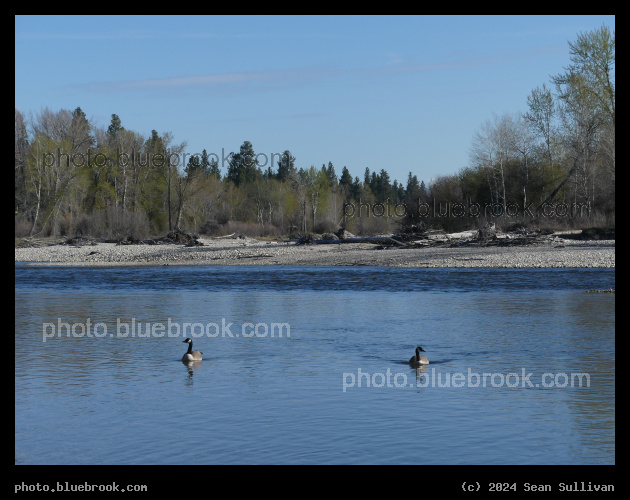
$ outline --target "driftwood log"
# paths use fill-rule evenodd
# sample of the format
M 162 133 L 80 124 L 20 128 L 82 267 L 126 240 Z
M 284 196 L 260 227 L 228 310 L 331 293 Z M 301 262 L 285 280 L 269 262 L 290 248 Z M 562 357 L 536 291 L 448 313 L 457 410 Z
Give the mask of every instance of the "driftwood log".
M 319 244 L 331 244 L 354 243 L 364 243 L 397 245 L 402 246 L 406 246 L 406 244 L 391 237 L 383 236 L 376 236 L 374 237 L 357 237 L 333 240 L 313 240 L 312 243 Z
M 331 244 L 354 243 L 369 243 L 381 246 L 375 248 L 383 248 L 396 246 L 398 248 L 424 248 L 438 246 L 460 247 L 465 246 L 517 246 L 551 244 L 562 247 L 564 238 L 570 237 L 583 239 L 614 238 L 614 230 L 579 230 L 554 232 L 553 230 L 528 230 L 520 228 L 504 233 L 496 230 L 493 224 L 478 230 L 471 230 L 448 234 L 440 230 L 432 230 L 421 233 L 385 236 L 357 237 L 353 235 L 349 237 L 337 239 L 334 234 L 324 234 L 322 240 L 311 234 L 306 236 L 300 235 L 297 244 Z

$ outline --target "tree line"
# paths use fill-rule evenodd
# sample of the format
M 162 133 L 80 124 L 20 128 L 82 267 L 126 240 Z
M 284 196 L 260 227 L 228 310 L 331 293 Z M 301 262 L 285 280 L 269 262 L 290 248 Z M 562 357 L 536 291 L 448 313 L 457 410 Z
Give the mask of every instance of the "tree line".
M 470 164 L 455 174 L 437 177 L 426 184 L 410 172 L 404 182 L 392 181 L 385 167 L 353 177 L 345 165 L 338 176 L 334 163 L 300 168 L 290 150 L 268 156 L 256 152 L 251 142 L 244 141 L 237 152 L 187 155 L 186 142 L 176 143 L 172 133 L 152 131 L 150 137 L 125 128 L 118 114 L 112 114 L 109 126 L 101 128 L 90 121 L 82 109 L 52 111 L 47 108 L 27 116 L 15 109 L 15 237 L 80 235 L 116 238 L 128 236 L 142 238 L 179 227 L 206 234 L 219 234 L 234 230 L 260 235 L 279 235 L 295 232 L 331 232 L 343 227 L 357 234 L 381 233 L 420 227 L 440 227 L 457 231 L 492 219 L 502 224 L 539 222 L 569 225 L 614 225 L 615 201 L 615 128 L 614 33 L 604 26 L 591 32 L 579 34 L 575 42 L 569 42 L 571 65 L 526 96 L 526 113 L 495 115 L 484 123 L 471 140 Z

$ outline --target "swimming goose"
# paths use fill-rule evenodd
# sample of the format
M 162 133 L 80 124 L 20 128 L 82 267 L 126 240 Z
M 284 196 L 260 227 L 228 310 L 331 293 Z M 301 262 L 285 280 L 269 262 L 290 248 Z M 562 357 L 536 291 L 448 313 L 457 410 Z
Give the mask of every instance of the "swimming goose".
M 182 359 L 183 362 L 199 361 L 202 360 L 202 352 L 194 350 L 193 352 L 192 347 L 193 343 L 191 338 L 186 338 L 183 342 L 188 344 L 188 351 L 184 355 Z
M 409 364 L 415 367 L 429 364 L 429 360 L 423 355 L 420 355 L 420 352 L 426 352 L 422 347 L 418 346 L 415 351 L 416 355 L 412 357 L 409 361 Z

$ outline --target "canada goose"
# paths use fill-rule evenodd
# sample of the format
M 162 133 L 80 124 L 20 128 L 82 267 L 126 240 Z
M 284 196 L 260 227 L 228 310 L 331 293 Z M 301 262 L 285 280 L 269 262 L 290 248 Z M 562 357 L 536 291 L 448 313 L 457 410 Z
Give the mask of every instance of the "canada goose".
M 191 338 L 186 338 L 183 342 L 188 344 L 188 351 L 184 355 L 182 359 L 183 362 L 199 361 L 202 360 L 202 352 L 198 351 L 193 351 L 192 348 L 193 343 Z
M 426 365 L 429 364 L 429 360 L 423 355 L 420 355 L 420 352 L 426 352 L 422 347 L 418 346 L 415 351 L 416 355 L 412 357 L 409 361 L 409 364 L 415 367 L 422 365 Z

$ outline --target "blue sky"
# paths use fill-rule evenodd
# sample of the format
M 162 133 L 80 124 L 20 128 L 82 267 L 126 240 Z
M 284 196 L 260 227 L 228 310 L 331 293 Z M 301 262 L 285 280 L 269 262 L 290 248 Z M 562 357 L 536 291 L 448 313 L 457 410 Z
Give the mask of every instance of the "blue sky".
M 409 171 L 428 183 L 435 176 L 454 174 L 468 164 L 472 137 L 492 114 L 525 112 L 528 93 L 570 64 L 568 41 L 575 41 L 578 34 L 606 25 L 614 29 L 615 16 L 16 16 L 15 21 L 15 106 L 27 115 L 47 107 L 54 111 L 79 107 L 98 125 L 108 127 L 113 113 L 118 114 L 124 127 L 149 136 L 154 128 L 161 134 L 170 130 L 176 143 L 187 141 L 186 153 L 228 154 L 249 139 L 261 161 L 289 148 L 299 167 L 320 166 L 332 161 L 339 176 L 346 165 L 353 177 L 385 168 L 393 179 L 406 182 Z

